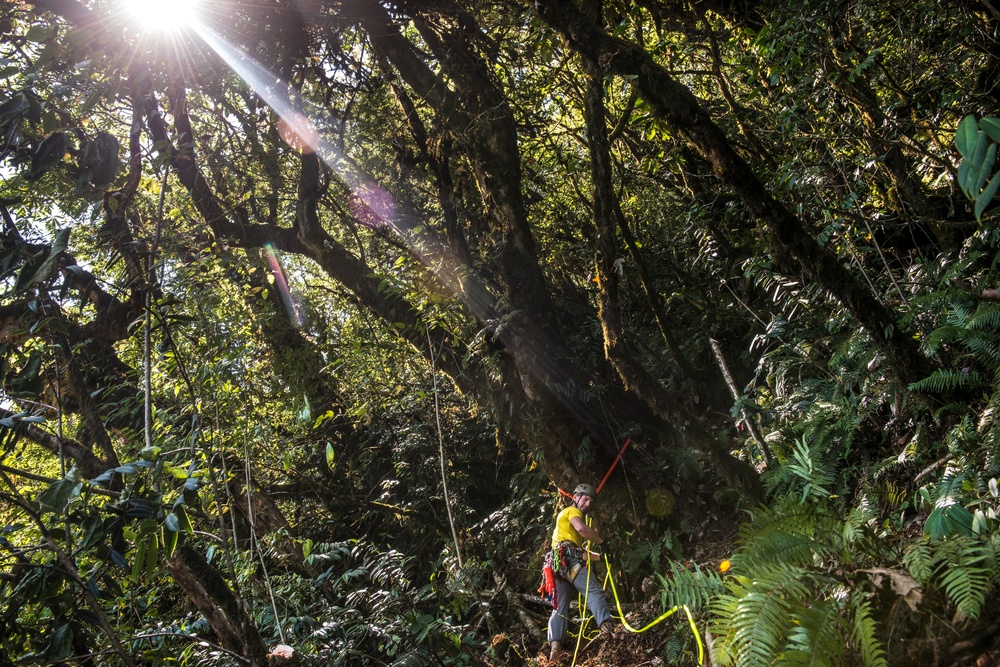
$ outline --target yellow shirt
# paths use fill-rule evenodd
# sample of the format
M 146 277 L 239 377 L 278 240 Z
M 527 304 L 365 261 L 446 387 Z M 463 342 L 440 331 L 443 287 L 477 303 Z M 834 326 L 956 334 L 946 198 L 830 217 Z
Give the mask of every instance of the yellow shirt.
M 554 531 L 552 537 L 552 548 L 556 548 L 560 541 L 569 541 L 582 548 L 584 544 L 584 539 L 572 525 L 571 520 L 575 517 L 583 518 L 583 512 L 574 506 L 571 506 L 564 509 L 558 514 Z

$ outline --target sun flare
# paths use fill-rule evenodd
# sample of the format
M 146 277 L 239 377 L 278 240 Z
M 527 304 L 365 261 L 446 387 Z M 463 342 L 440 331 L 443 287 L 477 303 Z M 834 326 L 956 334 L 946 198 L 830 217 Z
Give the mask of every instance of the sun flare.
M 159 30 L 177 30 L 197 23 L 200 0 L 171 0 L 167 2 L 160 0 L 123 0 L 127 12 L 136 20 L 148 29 Z

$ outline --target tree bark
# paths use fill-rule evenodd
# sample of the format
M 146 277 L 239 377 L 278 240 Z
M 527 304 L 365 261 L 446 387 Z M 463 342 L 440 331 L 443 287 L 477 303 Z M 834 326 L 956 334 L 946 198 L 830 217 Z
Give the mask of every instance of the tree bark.
M 247 614 L 242 602 L 233 592 L 219 573 L 194 549 L 182 544 L 166 562 L 166 566 L 174 580 L 208 622 L 223 647 L 249 660 L 251 665 L 264 667 L 268 665 L 267 649 L 252 621 Z

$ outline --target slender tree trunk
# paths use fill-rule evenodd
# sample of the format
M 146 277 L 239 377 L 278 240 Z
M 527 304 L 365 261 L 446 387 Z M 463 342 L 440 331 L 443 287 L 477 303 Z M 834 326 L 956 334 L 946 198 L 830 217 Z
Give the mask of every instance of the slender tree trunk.
M 617 203 L 612 184 L 611 163 L 604 100 L 604 76 L 598 65 L 585 57 L 584 64 L 588 76 L 585 97 L 586 134 L 590 150 L 594 217 L 597 228 L 596 262 L 600 308 L 599 315 L 604 336 L 605 353 L 627 388 L 641 397 L 661 419 L 680 427 L 696 421 L 636 360 L 629 347 L 622 325 L 619 298 L 619 279 L 614 265 L 620 249 L 614 220 Z M 726 446 L 701 429 L 697 429 L 697 436 L 689 442 L 706 454 L 713 468 L 721 473 L 730 485 L 741 490 L 751 501 L 760 501 L 761 489 L 756 473 L 748 464 L 733 457 Z M 596 0 L 590 0 L 590 11 L 600 13 Z

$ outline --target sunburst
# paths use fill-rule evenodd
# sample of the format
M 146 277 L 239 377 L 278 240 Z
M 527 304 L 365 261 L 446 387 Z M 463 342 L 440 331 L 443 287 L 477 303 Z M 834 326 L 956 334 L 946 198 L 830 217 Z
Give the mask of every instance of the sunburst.
M 127 13 L 139 23 L 149 30 L 166 31 L 173 31 L 193 26 L 199 20 L 199 12 L 201 3 L 197 0 L 173 0 L 166 2 L 159 0 L 123 0 L 124 7 Z

